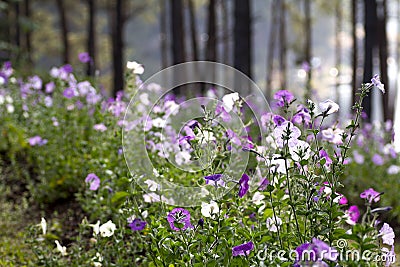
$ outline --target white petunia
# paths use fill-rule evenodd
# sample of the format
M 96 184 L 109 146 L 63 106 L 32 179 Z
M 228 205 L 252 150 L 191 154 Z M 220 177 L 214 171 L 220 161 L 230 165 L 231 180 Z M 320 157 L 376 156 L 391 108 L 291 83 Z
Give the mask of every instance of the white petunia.
M 339 108 L 339 105 L 333 101 L 329 99 L 324 101 L 320 103 L 319 102 L 319 107 L 322 113 L 326 113 L 326 115 L 329 115 L 333 113 L 338 112 Z
M 175 156 L 175 160 L 178 165 L 186 164 L 190 162 L 191 156 L 189 152 L 185 151 L 179 151 Z
M 41 220 L 41 226 L 43 235 L 46 235 L 47 229 L 47 223 L 45 219 L 45 218 L 42 217 Z
M 156 182 L 152 180 L 149 179 L 143 182 L 148 185 L 148 189 L 151 191 L 153 191 L 153 192 L 161 189 L 161 186 Z
M 282 224 L 282 220 L 278 217 L 276 217 L 276 221 L 275 222 L 275 217 L 273 218 L 267 218 L 266 223 L 266 225 L 269 230 L 269 231 L 273 232 L 277 232 L 278 230 L 278 226 L 279 228 Z
M 143 65 L 140 64 L 135 61 L 128 61 L 126 66 L 127 66 L 128 69 L 133 70 L 131 71 L 135 74 L 139 74 L 140 75 L 144 73 L 144 69 Z
M 400 171 L 400 166 L 395 165 L 391 165 L 387 170 L 387 173 L 391 175 L 398 174 Z
M 99 227 L 100 229 L 100 221 L 98 220 L 96 224 L 89 224 L 89 226 L 93 228 L 93 236 L 97 236 L 99 234 L 100 230 Z
M 66 248 L 65 246 L 61 246 L 60 242 L 57 240 L 55 240 L 56 246 L 57 246 L 57 250 L 61 253 L 62 256 L 66 256 L 67 254 Z
M 219 208 L 217 203 L 213 201 L 212 200 L 209 204 L 205 203 L 202 203 L 202 205 L 201 212 L 203 216 L 209 218 L 213 217 L 219 213 Z
M 229 113 L 233 108 L 235 102 L 239 100 L 239 94 L 235 92 L 235 93 L 228 94 L 224 96 L 223 95 L 222 102 L 223 102 L 225 111 Z
M 295 161 L 299 161 L 302 159 L 306 160 L 309 158 L 310 154 L 310 146 L 307 142 L 300 140 L 299 140 L 294 144 L 296 145 L 289 146 L 289 153 L 290 153 L 293 160 Z
M 253 196 L 252 201 L 255 205 L 259 205 L 264 203 L 263 202 L 262 200 L 266 197 L 263 194 L 258 191 L 256 192 L 255 192 Z
M 100 226 L 99 231 L 100 229 L 100 235 L 103 237 L 109 237 L 113 235 L 115 230 L 116 230 L 116 226 L 110 219 L 109 221 Z

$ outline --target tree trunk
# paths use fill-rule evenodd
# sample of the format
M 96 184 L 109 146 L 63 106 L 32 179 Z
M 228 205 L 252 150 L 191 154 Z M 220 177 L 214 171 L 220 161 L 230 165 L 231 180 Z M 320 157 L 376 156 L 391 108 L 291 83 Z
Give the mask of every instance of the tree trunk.
M 166 0 L 160 0 L 160 38 L 161 58 L 161 64 L 163 69 L 167 67 L 168 65 L 168 55 L 167 34 L 167 5 Z
M 357 73 L 358 63 L 358 39 L 356 34 L 357 20 L 357 6 L 358 0 L 352 0 L 352 11 L 351 9 L 352 15 L 352 35 L 353 43 L 352 48 L 353 46 L 352 61 L 352 103 L 355 103 L 356 99 L 356 94 L 358 87 L 358 77 Z
M 117 92 L 124 89 L 124 81 L 123 76 L 124 72 L 123 63 L 123 53 L 124 49 L 123 34 L 124 29 L 123 16 L 124 0 L 116 0 L 115 4 L 110 11 L 112 12 L 111 21 L 112 25 L 111 30 L 112 45 L 113 65 L 113 70 L 114 74 L 113 81 L 113 95 L 116 96 Z
M 252 36 L 251 33 L 251 14 L 250 1 L 234 0 L 234 15 L 235 19 L 234 24 L 234 68 L 235 68 L 242 72 L 250 78 L 252 77 L 251 70 L 251 50 L 252 52 L 251 41 Z M 240 84 L 236 81 L 235 83 L 236 90 L 240 90 L 241 93 L 245 96 L 250 93 L 250 84 Z
M 364 0 L 365 8 L 365 19 L 364 23 L 365 31 L 364 65 L 364 69 L 363 80 L 364 83 L 370 83 L 371 78 L 373 75 L 373 51 L 375 46 L 376 34 L 376 28 L 377 16 L 376 12 L 377 6 L 375 0 Z M 367 116 L 367 121 L 370 122 L 372 113 L 372 99 L 373 95 L 372 91 L 368 96 L 364 98 L 363 105 L 364 111 Z
M 286 5 L 285 0 L 281 0 L 280 3 L 280 34 L 279 32 L 280 40 L 280 52 L 279 56 L 280 60 L 280 81 L 281 89 L 286 89 L 286 74 L 287 62 L 286 64 L 287 58 L 287 51 L 286 30 Z
M 69 48 L 68 35 L 68 29 L 66 13 L 64 2 L 64 0 L 57 0 L 57 6 L 60 18 L 61 35 L 62 41 L 62 51 L 63 49 L 62 59 L 65 64 L 70 62 Z
M 312 75 L 311 56 L 312 42 L 311 21 L 311 4 L 310 0 L 304 0 L 305 24 L 305 60 L 309 66 L 309 70 L 307 72 L 306 89 L 305 98 L 306 100 L 311 98 L 311 92 L 312 88 L 311 85 Z
M 199 59 L 198 54 L 197 39 L 196 20 L 195 12 L 193 2 L 193 0 L 188 0 L 188 5 L 190 17 L 190 25 L 191 39 L 192 53 L 192 57 L 194 61 L 200 60 Z
M 383 0 L 380 5 L 379 12 L 380 15 L 378 19 L 378 25 L 377 23 L 378 28 L 377 33 L 378 34 L 377 38 L 379 47 L 380 77 L 382 82 L 385 86 L 386 93 L 382 95 L 382 104 L 384 117 L 384 121 L 390 120 L 393 121 L 394 112 L 393 107 L 393 103 L 389 100 L 390 92 L 389 87 L 390 87 L 388 75 L 388 68 L 387 64 L 388 54 L 387 33 L 386 29 L 387 15 L 387 1 Z
M 222 38 L 222 42 L 223 47 L 222 56 L 222 62 L 225 64 L 229 64 L 229 57 L 230 53 L 229 44 L 230 42 L 229 23 L 228 8 L 226 4 L 225 0 L 220 0 L 222 16 L 223 17 L 222 22 L 222 34 L 221 32 Z
M 19 23 L 20 17 L 20 4 L 19 2 L 15 2 L 14 6 L 15 10 L 15 44 L 18 49 L 19 49 L 21 44 L 20 39 L 21 41 L 20 26 L 20 21 Z
M 206 60 L 215 62 L 217 57 L 216 46 L 216 27 L 215 4 L 215 0 L 209 0 L 208 11 L 208 38 L 207 43 Z
M 277 32 L 277 27 L 278 23 L 277 22 L 278 18 L 276 10 L 277 10 L 278 6 L 278 0 L 273 0 L 271 4 L 270 23 L 269 27 L 270 27 L 269 35 L 268 40 L 267 61 L 266 80 L 266 97 L 269 102 L 272 98 L 272 83 L 274 59 L 275 54 L 274 52 L 275 48 L 275 44 Z
M 182 0 L 170 0 L 171 18 L 172 45 L 173 60 L 173 64 L 178 64 L 184 62 L 186 53 L 185 54 L 184 33 L 184 28 L 183 9 Z
M 28 29 L 25 35 L 25 44 L 26 48 L 27 60 L 29 65 L 32 65 L 32 46 L 31 29 Z M 30 2 L 29 0 L 25 0 L 24 2 L 25 8 L 25 17 L 29 20 L 31 19 L 31 15 Z
M 172 56 L 173 64 L 177 64 L 185 62 L 186 58 L 185 46 L 185 42 L 184 35 L 185 37 L 183 10 L 182 0 L 170 0 L 171 27 L 172 37 Z M 179 95 L 187 91 L 188 86 L 180 86 L 175 88 L 174 92 Z M 186 75 L 181 73 L 173 73 L 178 76 L 181 75 Z M 178 79 L 178 77 L 174 79 Z
M 89 76 L 93 76 L 95 75 L 96 65 L 96 40 L 95 19 L 96 11 L 95 0 L 87 0 L 88 6 L 88 32 L 87 47 L 87 51 L 91 58 L 91 60 L 88 64 L 87 69 L 87 75 Z
M 335 85 L 336 101 L 339 105 L 341 104 L 340 87 L 341 64 L 342 65 L 341 59 L 342 49 L 341 40 L 341 36 L 340 36 L 342 28 L 342 5 L 343 4 L 338 1 L 336 2 L 335 11 L 336 22 L 335 29 L 335 51 L 335 63 L 337 71 L 336 81 Z M 337 112 L 337 117 L 339 117 L 340 113 L 340 109 L 338 113 Z

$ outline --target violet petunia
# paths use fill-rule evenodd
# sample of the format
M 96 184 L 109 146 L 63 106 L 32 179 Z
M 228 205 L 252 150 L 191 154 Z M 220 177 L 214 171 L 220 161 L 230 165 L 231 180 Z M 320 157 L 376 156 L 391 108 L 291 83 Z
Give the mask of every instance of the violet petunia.
M 248 183 L 250 178 L 249 177 L 247 174 L 243 174 L 240 180 L 239 181 L 239 191 L 238 196 L 241 198 L 246 194 L 249 189 L 249 185 Z
M 169 222 L 171 229 L 175 230 L 176 231 L 180 231 L 185 230 L 189 228 L 193 228 L 192 224 L 190 222 L 190 212 L 182 208 L 174 208 L 167 216 L 167 221 Z M 179 226 L 181 227 L 177 227 L 177 225 Z
M 243 255 L 243 256 L 247 256 L 251 253 L 249 252 L 254 249 L 254 245 L 252 241 L 250 241 L 250 242 L 239 245 L 232 248 L 232 255 L 233 257 Z
M 89 189 L 93 191 L 97 190 L 99 188 L 100 184 L 100 180 L 98 176 L 93 173 L 91 173 L 86 177 L 85 182 L 90 184 L 90 185 Z

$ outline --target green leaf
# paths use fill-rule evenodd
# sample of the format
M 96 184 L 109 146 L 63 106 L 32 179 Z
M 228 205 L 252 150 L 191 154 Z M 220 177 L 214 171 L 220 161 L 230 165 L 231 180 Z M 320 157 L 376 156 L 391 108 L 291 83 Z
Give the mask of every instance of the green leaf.
M 121 205 L 130 194 L 128 192 L 120 191 L 118 192 L 116 192 L 111 199 L 111 202 L 117 206 Z

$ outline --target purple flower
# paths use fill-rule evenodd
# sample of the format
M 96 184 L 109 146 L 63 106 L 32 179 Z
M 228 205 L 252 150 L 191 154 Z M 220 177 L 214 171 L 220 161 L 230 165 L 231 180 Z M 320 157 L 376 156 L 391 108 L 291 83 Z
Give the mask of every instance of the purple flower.
M 100 123 L 102 124 L 95 124 L 93 127 L 94 130 L 98 131 L 103 132 L 107 130 L 107 128 L 104 124 Z
M 63 66 L 59 69 L 61 70 L 68 74 L 71 73 L 72 73 L 73 69 L 71 65 L 69 64 L 67 64 Z
M 93 191 L 97 190 L 98 189 L 100 185 L 100 181 L 99 177 L 98 177 L 93 173 L 91 173 L 86 177 L 85 182 L 90 184 L 90 185 L 89 189 Z
M 306 113 L 306 109 L 303 109 L 297 113 L 293 116 L 291 121 L 294 123 L 299 124 L 304 124 L 308 127 L 310 126 L 311 122 L 311 116 L 307 111 Z
M 324 158 L 326 160 L 325 165 L 326 166 L 330 166 L 328 165 L 332 164 L 332 160 L 329 156 L 327 152 L 325 150 L 321 149 L 319 152 L 319 154 L 320 158 Z
M 53 92 L 55 87 L 55 83 L 52 81 L 50 82 L 45 85 L 45 92 L 47 93 L 51 93 Z
M 240 180 L 239 181 L 239 191 L 238 196 L 241 198 L 246 194 L 249 189 L 249 185 L 248 183 L 250 178 L 249 177 L 247 174 L 243 174 Z
M 91 61 L 91 56 L 90 58 L 89 53 L 85 52 L 83 52 L 78 55 L 79 61 L 83 63 L 87 63 Z
M 171 229 L 175 230 L 176 231 L 186 230 L 188 228 L 193 228 L 193 227 L 190 222 L 190 212 L 182 208 L 174 208 L 167 216 L 167 221 L 169 222 Z M 181 227 L 178 227 L 174 224 L 176 224 Z
M 74 97 L 78 95 L 77 94 L 75 90 L 73 88 L 69 87 L 65 89 L 63 93 L 63 95 L 64 97 L 69 99 Z
M 381 155 L 377 154 L 374 154 L 374 156 L 372 158 L 373 163 L 378 166 L 382 166 L 384 164 L 384 160 Z
M 199 122 L 195 120 L 191 120 L 188 124 L 187 122 L 187 126 L 191 128 L 192 129 L 197 128 L 195 127 L 199 127 Z
M 356 150 L 354 151 L 353 152 L 354 161 L 358 164 L 363 164 L 364 162 L 364 156 L 361 154 Z
M 274 115 L 273 119 L 273 123 L 274 122 L 276 126 L 281 126 L 286 120 L 286 119 L 279 115 Z
M 143 230 L 146 226 L 146 222 L 141 220 L 137 218 L 132 221 L 132 222 L 128 224 L 132 231 L 139 231 Z
M 385 93 L 385 91 L 384 84 L 381 83 L 380 78 L 378 74 L 375 74 L 371 80 L 372 84 L 380 90 L 383 92 L 381 93 Z
M 254 249 L 254 245 L 252 241 L 250 241 L 250 242 L 239 245 L 232 248 L 232 255 L 233 257 L 241 255 L 246 256 L 244 255 L 248 256 L 250 253 L 250 251 Z
M 35 76 L 29 77 L 28 80 L 29 84 L 33 89 L 40 90 L 42 87 L 42 81 L 36 74 Z
M 282 125 L 276 127 L 273 132 L 273 138 L 274 136 L 276 142 L 279 147 L 283 147 L 284 143 L 284 139 L 287 140 L 288 144 L 295 144 L 298 140 L 296 139 L 301 136 L 301 132 L 299 128 L 293 125 L 293 123 L 289 121 L 285 121 Z
M 380 193 L 376 191 L 372 188 L 369 188 L 360 194 L 360 197 L 367 200 L 370 204 L 372 201 L 377 202 L 380 200 Z
M 351 225 L 352 225 L 356 224 L 360 216 L 360 214 L 359 210 L 357 206 L 353 205 L 353 207 L 352 205 L 346 213 L 347 217 L 347 218 L 346 222 Z
M 293 94 L 290 92 L 286 90 L 281 90 L 277 92 L 276 92 L 274 96 L 274 99 L 278 101 L 276 105 L 279 107 L 283 107 L 285 104 L 286 103 L 290 103 L 294 98 Z
M 261 182 L 258 188 L 258 190 L 262 191 L 265 190 L 270 183 L 268 179 L 266 178 L 264 178 Z
M 222 174 L 211 174 L 213 175 L 206 176 L 204 177 L 206 181 L 212 181 L 216 182 L 220 180 L 222 178 Z
M 41 146 L 45 145 L 48 141 L 47 139 L 43 139 L 39 136 L 36 136 L 29 138 L 28 141 L 31 146 Z
M 308 263 L 312 262 L 315 263 L 311 266 L 329 266 L 322 260 L 325 259 L 332 261 L 336 261 L 337 257 L 338 257 L 338 253 L 336 249 L 332 248 L 324 242 L 316 238 L 313 238 L 311 243 L 306 243 L 302 244 L 296 248 L 296 260 L 294 266 L 296 267 L 305 266 L 301 263 Z

